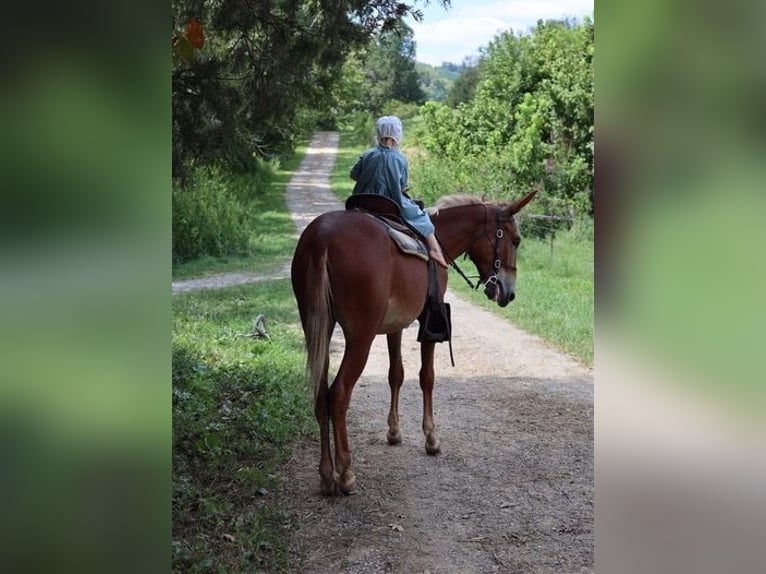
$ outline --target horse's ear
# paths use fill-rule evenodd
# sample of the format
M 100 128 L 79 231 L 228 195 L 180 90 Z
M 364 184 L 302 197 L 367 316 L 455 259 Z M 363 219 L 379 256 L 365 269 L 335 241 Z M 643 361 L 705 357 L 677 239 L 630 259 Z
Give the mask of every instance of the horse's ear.
M 517 213 L 533 199 L 539 189 L 533 189 L 532 191 L 522 198 L 513 202 L 510 206 L 510 213 L 513 214 Z

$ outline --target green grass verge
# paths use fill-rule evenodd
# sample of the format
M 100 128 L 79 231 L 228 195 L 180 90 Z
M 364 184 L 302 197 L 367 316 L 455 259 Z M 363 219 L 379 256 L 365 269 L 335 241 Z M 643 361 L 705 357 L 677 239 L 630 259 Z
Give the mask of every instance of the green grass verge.
M 173 297 L 173 344 L 172 349 L 173 413 L 173 570 L 177 572 L 219 572 L 284 571 L 287 561 L 287 534 L 292 526 L 287 515 L 270 499 L 279 482 L 278 466 L 285 461 L 296 438 L 315 434 L 310 392 L 304 381 L 302 336 L 296 325 L 298 318 L 289 281 L 279 280 L 220 290 L 207 290 Z M 256 315 L 264 313 L 271 340 L 249 338 Z
M 357 133 L 345 131 L 340 134 L 335 164 L 330 178 L 331 190 L 341 201 L 345 201 L 352 193 L 354 185 L 354 181 L 349 177 L 350 170 L 357 160 L 360 154 L 370 145 L 369 138 L 361 136 Z
M 519 249 L 517 262 L 518 268 L 516 291 L 517 298 L 504 309 L 486 298 L 481 287 L 474 292 L 457 273 L 450 269 L 449 285 L 452 290 L 474 303 L 511 322 L 521 328 L 540 337 L 589 366 L 593 366 L 593 310 L 594 306 L 593 273 L 593 243 L 576 237 L 571 233 L 560 233 L 553 242 L 534 239 L 524 239 Z M 475 273 L 474 265 L 467 260 L 458 262 L 465 273 L 470 276 Z
M 280 483 L 279 469 L 297 439 L 317 435 L 310 392 L 305 386 L 303 341 L 297 310 L 288 280 L 276 280 L 219 290 L 208 290 L 173 296 L 172 390 L 173 394 L 173 570 L 180 573 L 286 571 L 289 518 L 270 496 Z M 173 279 L 236 271 L 270 274 L 284 267 L 290 260 L 296 243 L 295 228 L 285 204 L 284 189 L 305 155 L 307 142 L 252 194 L 248 194 L 248 206 L 254 215 L 251 236 L 252 254 L 247 257 L 204 258 L 173 267 Z M 248 338 L 258 314 L 265 314 L 271 340 Z

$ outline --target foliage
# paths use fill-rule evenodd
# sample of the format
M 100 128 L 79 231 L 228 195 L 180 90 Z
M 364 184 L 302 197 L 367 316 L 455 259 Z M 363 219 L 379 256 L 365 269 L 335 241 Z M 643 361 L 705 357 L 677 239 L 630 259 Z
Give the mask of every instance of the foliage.
M 174 257 L 173 278 L 208 275 L 212 273 L 230 271 L 246 271 L 252 273 L 273 273 L 281 269 L 288 263 L 296 242 L 294 224 L 285 206 L 284 189 L 305 154 L 306 144 L 305 140 L 297 149 L 297 153 L 279 164 L 261 162 L 257 174 L 228 174 L 220 169 L 199 169 L 195 171 L 192 188 L 174 188 L 173 214 L 174 221 L 173 238 Z M 201 211 L 201 207 L 209 202 L 205 195 L 210 189 L 223 191 L 234 206 L 231 211 L 242 211 L 246 213 L 247 226 L 236 230 L 247 235 L 246 249 L 227 249 L 220 255 L 210 254 L 188 259 L 175 255 L 190 252 L 198 238 L 193 232 L 194 226 L 201 227 L 211 218 L 210 214 Z M 187 233 L 175 228 L 176 221 L 190 211 L 194 215 L 199 215 L 198 219 L 188 219 L 185 224 Z M 182 243 L 188 238 L 192 239 L 191 247 Z M 194 190 L 194 185 L 200 188 L 198 192 Z
M 452 85 L 453 79 L 440 71 L 440 69 L 424 63 L 416 62 L 415 67 L 418 76 L 420 88 L 424 95 L 426 101 L 444 101 Z
M 346 57 L 352 50 L 364 47 L 373 36 L 396 29 L 406 15 L 423 16 L 414 5 L 392 0 L 346 0 L 342 2 L 295 0 L 222 0 L 216 3 L 197 0 L 173 0 L 174 56 L 172 74 L 173 113 L 173 176 L 183 179 L 188 163 L 223 162 L 233 169 L 248 170 L 255 157 L 269 157 L 289 151 L 295 143 L 295 134 L 314 126 L 300 123 L 314 121 L 333 105 L 332 92 Z M 404 76 L 397 80 L 397 93 L 385 95 L 384 100 L 403 96 L 411 80 Z
M 424 122 L 422 144 L 428 154 L 428 161 L 440 164 L 423 170 L 419 192 L 426 197 L 436 197 L 455 190 L 501 198 L 513 197 L 538 185 L 543 190 L 536 200 L 536 206 L 545 213 L 566 222 L 580 215 L 592 213 L 593 163 L 593 77 L 594 29 L 592 21 L 586 18 L 582 23 L 564 22 L 540 22 L 530 35 L 500 34 L 485 49 L 480 63 L 475 69 L 478 76 L 473 97 L 468 91 L 453 110 L 444 104 L 429 102 L 422 107 Z M 429 177 L 429 170 L 442 174 L 438 180 Z M 446 182 L 453 182 L 448 190 L 441 186 Z M 470 76 L 466 76 L 466 90 L 470 85 Z
M 445 104 L 453 108 L 464 102 L 469 102 L 474 96 L 479 79 L 479 66 L 480 62 L 468 63 L 472 60 L 467 60 L 460 72 L 451 85 L 448 93 L 445 99 Z
M 404 23 L 400 23 L 394 29 L 380 33 L 372 43 L 366 58 L 364 84 L 369 89 L 368 110 L 375 114 L 382 112 L 382 104 L 389 99 L 420 104 L 424 101 L 424 95 L 420 88 L 415 65 L 415 50 L 414 34 L 411 28 Z
M 194 172 L 192 180 L 184 189 L 177 185 L 173 186 L 172 219 L 172 256 L 174 262 L 182 262 L 206 255 L 219 256 L 226 254 L 245 255 L 249 253 L 249 235 L 250 215 L 240 195 L 243 186 L 233 177 L 225 177 L 219 169 L 199 168 Z
M 416 106 L 426 100 L 421 88 L 415 62 L 415 46 L 412 29 L 403 22 L 376 35 L 367 46 L 354 51 L 345 61 L 340 78 L 333 93 L 333 113 L 342 118 L 340 123 L 346 123 L 348 117 L 361 112 L 375 116 L 384 115 L 386 108 L 391 108 L 391 102 L 398 102 L 413 105 L 410 115 L 414 115 Z
M 457 64 L 445 62 L 438 66 L 432 66 L 421 62 L 416 63 L 416 70 L 418 74 L 421 89 L 425 96 L 426 101 L 446 102 L 450 94 L 455 89 L 455 83 L 467 81 L 459 78 L 477 67 L 479 60 L 472 56 L 465 58 L 462 64 Z M 453 106 L 455 104 L 447 104 Z
M 453 81 L 457 79 L 467 68 L 476 66 L 478 62 L 474 56 L 466 56 L 461 64 L 458 64 L 450 62 L 444 62 L 439 66 L 435 68 L 439 73 Z
M 311 395 L 303 374 L 302 338 L 294 325 L 298 320 L 289 285 L 285 280 L 232 289 L 208 291 L 173 297 L 172 391 L 173 415 L 173 571 L 196 572 L 279 570 L 286 559 L 286 543 L 283 535 L 289 519 L 269 500 L 279 483 L 278 470 L 295 438 L 309 435 L 314 429 Z M 254 316 L 265 313 L 271 340 L 242 337 L 251 330 Z
M 419 107 L 417 104 L 410 102 L 403 102 L 399 100 L 391 100 L 385 103 L 381 111 L 381 115 L 394 115 L 405 121 L 415 118 L 419 113 Z

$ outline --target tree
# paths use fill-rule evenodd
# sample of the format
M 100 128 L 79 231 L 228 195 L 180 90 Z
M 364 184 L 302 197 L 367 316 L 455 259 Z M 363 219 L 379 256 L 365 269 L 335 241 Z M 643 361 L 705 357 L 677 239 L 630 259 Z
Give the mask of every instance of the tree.
M 500 34 L 482 51 L 481 63 L 476 68 L 475 90 L 472 96 L 468 90 L 457 102 L 458 80 L 453 88 L 456 106 L 452 111 L 443 105 L 429 103 L 423 110 L 427 136 L 425 145 L 434 155 L 475 174 L 474 182 L 497 189 L 497 193 L 510 195 L 541 184 L 546 191 L 536 199 L 536 205 L 555 214 L 586 213 L 592 209 L 594 109 L 593 84 L 594 26 L 587 17 L 582 23 L 571 21 L 540 21 L 530 35 L 515 34 L 511 31 Z M 482 164 L 480 174 L 475 168 Z M 472 84 L 466 79 L 466 88 Z
M 415 64 L 416 46 L 412 29 L 403 22 L 399 22 L 392 29 L 383 31 L 374 38 L 360 59 L 364 77 L 363 91 L 368 109 L 372 114 L 380 114 L 387 103 L 392 100 L 408 103 L 422 104 L 425 100 L 425 96 L 420 86 Z
M 469 102 L 474 96 L 479 79 L 479 63 L 467 58 L 460 74 L 453 82 L 445 101 L 447 105 L 454 108 L 461 103 Z
M 427 101 L 444 101 L 451 87 L 453 80 L 438 69 L 430 65 L 420 62 L 416 62 L 415 68 L 418 75 L 420 87 Z
M 313 109 L 326 110 L 333 106 L 332 91 L 346 57 L 353 50 L 365 46 L 374 35 L 396 29 L 406 14 L 422 17 L 414 5 L 393 0 L 220 0 L 213 2 L 202 0 L 173 0 L 174 58 L 172 73 L 173 115 L 173 175 L 182 177 L 186 163 L 222 162 L 235 168 L 248 169 L 255 155 L 267 156 L 292 149 L 301 120 L 310 116 L 302 112 Z M 411 83 L 403 70 L 397 78 L 397 93 L 406 93 Z M 199 33 L 188 34 L 191 21 L 199 22 Z M 440 0 L 440 4 L 449 5 L 449 0 Z

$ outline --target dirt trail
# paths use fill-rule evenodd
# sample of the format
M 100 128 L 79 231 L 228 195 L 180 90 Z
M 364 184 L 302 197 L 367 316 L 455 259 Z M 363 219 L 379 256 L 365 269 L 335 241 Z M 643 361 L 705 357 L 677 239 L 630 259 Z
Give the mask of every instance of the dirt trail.
M 401 445 L 389 446 L 385 439 L 389 398 L 385 337 L 377 337 L 363 374 L 355 388 L 348 417 L 349 439 L 358 482 L 353 495 L 326 499 L 319 494 L 317 469 L 319 450 L 314 442 L 299 445 L 283 470 L 286 481 L 276 498 L 300 527 L 293 534 L 290 571 L 310 573 L 547 573 L 593 573 L 593 372 L 543 342 L 486 311 L 472 306 L 448 290 L 446 299 L 452 306 L 456 368 L 450 366 L 447 345 L 436 345 L 434 416 L 442 452 L 434 457 L 426 455 L 421 429 L 422 401 L 418 381 L 419 347 L 416 342 L 417 322 L 406 330 L 402 341 L 405 379 L 400 401 Z M 337 133 L 316 133 L 305 159 L 287 189 L 287 201 L 299 232 L 320 212 L 341 207 L 330 191 L 329 176 L 334 164 Z M 240 274 L 206 278 L 204 283 L 178 282 L 173 291 L 214 286 L 260 279 Z M 332 342 L 331 369 L 337 369 L 344 345 L 338 328 Z

